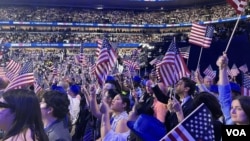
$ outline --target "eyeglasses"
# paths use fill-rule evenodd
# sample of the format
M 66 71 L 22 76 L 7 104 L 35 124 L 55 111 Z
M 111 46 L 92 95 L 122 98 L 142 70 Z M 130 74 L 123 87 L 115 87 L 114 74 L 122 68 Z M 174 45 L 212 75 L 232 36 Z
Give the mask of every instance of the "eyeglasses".
M 6 103 L 0 102 L 0 108 L 11 108 L 11 106 L 10 105 Z

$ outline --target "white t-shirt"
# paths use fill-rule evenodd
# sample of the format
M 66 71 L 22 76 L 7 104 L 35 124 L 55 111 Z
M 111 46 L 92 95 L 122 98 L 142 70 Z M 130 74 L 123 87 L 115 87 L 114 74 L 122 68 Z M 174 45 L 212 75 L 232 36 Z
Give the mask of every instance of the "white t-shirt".
M 70 116 L 70 117 L 72 124 L 76 124 L 75 123 L 77 119 L 80 111 L 80 100 L 79 96 L 73 97 L 69 95 L 68 94 L 68 98 L 70 102 L 69 108 Z

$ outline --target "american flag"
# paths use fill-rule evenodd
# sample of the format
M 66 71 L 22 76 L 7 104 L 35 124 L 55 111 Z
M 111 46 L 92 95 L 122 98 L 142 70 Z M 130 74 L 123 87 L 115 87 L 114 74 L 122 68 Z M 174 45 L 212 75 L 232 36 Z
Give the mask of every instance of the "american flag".
M 111 71 L 116 65 L 118 56 L 114 47 L 112 45 L 111 47 L 111 43 L 110 45 L 107 39 L 106 41 L 107 43 L 108 44 L 103 46 L 108 48 L 109 58 L 109 67 Z
M 243 75 L 243 80 L 241 90 L 241 94 L 246 96 L 250 96 L 250 75 L 248 74 L 243 74 L 242 77 Z
M 161 62 L 161 61 L 164 56 L 162 55 L 159 56 L 149 62 L 150 66 L 151 64 L 152 66 L 157 64 Z
M 213 35 L 214 27 L 212 26 L 205 26 L 194 23 L 193 22 L 189 38 L 189 42 L 196 45 L 206 48 L 209 48 L 211 44 Z
M 21 65 L 13 60 L 12 60 L 7 64 L 6 69 L 10 72 L 11 72 L 15 74 L 19 72 L 21 68 Z
M 160 65 L 158 65 L 158 62 L 155 66 L 155 74 L 158 80 L 162 80 L 161 77 L 160 72 L 160 68 L 159 70 Z M 159 63 L 160 63 L 160 62 L 159 61 Z
M 80 53 L 79 56 L 80 62 L 82 66 L 87 66 L 87 64 L 86 57 L 85 57 L 83 49 L 85 48 L 81 47 L 80 49 Z
M 97 57 L 98 57 L 101 51 L 102 47 L 102 42 L 104 42 L 100 39 L 97 39 L 97 46 L 96 53 L 95 53 Z
M 134 61 L 138 60 L 139 57 L 141 52 L 141 49 L 135 49 L 132 51 L 131 58 L 130 59 Z
M 124 66 L 125 66 L 131 71 L 135 70 L 139 70 L 140 68 L 138 63 L 136 62 L 134 62 L 130 60 L 124 60 L 123 62 Z
M 232 68 L 230 69 L 231 75 L 232 76 L 236 76 L 240 73 L 236 65 L 237 64 L 233 64 Z
M 98 83 L 102 86 L 104 83 L 107 76 L 109 72 L 109 68 L 108 66 L 109 60 L 109 56 L 107 48 L 102 48 L 97 60 L 95 70 L 96 77 L 98 81 Z
M 4 44 L 0 44 L 0 48 L 1 46 L 0 51 L 3 55 L 4 54 L 9 52 L 9 48 L 5 45 Z
M 159 72 L 159 65 L 158 65 L 161 61 L 164 56 L 162 55 L 157 57 L 148 63 L 150 63 L 150 65 L 154 66 L 154 67 L 151 72 L 151 74 L 153 77 L 157 77 L 158 80 L 161 80 Z
M 181 54 L 183 58 L 188 59 L 189 58 L 190 50 L 190 46 L 185 47 L 179 48 L 180 54 Z
M 20 71 L 17 76 L 13 79 L 5 89 L 5 91 L 12 89 L 18 88 L 28 84 L 33 84 L 34 82 L 33 66 L 33 62 L 31 61 L 27 62 L 26 62 L 20 70 Z
M 80 62 L 80 55 L 79 54 L 75 54 L 74 56 L 74 60 L 76 64 L 80 64 L 81 60 Z
M 213 122 L 212 117 L 210 112 L 208 108 L 203 103 L 198 107 L 191 113 L 180 123 L 166 135 L 159 141 L 213 141 L 215 140 Z
M 3 67 L 0 67 L 0 77 L 4 77 L 6 73 Z
M 170 86 L 174 84 L 180 79 L 183 77 L 189 77 L 190 73 L 182 57 L 179 52 L 179 51 L 176 47 L 175 39 L 173 39 L 168 49 L 168 50 L 160 63 L 157 64 L 158 73 L 160 77 L 160 78 L 166 86 Z
M 36 93 L 40 92 L 43 88 L 39 85 L 37 81 L 35 81 L 33 85 L 34 85 L 34 92 Z
M 213 70 L 211 65 L 209 65 L 204 71 L 203 73 L 207 76 L 211 77 L 213 80 L 216 76 L 216 71 Z
M 89 69 L 91 74 L 95 74 L 96 66 L 94 63 L 92 66 L 91 65 Z
M 239 70 L 240 70 L 244 73 L 248 72 L 248 68 L 246 64 L 245 64 L 241 66 L 240 65 Z
M 245 0 L 227 0 L 227 1 L 235 10 L 237 14 L 240 14 L 245 11 L 245 7 L 246 7 L 248 3 L 247 2 L 249 1 Z
M 14 74 L 14 73 L 7 71 L 9 72 L 6 72 L 5 76 L 10 80 L 8 81 L 13 81 L 13 80 L 17 75 L 18 77 L 18 74 Z
M 55 65 L 52 70 L 52 75 L 58 75 L 59 73 L 58 69 Z
M 158 63 L 159 63 L 160 59 L 159 61 L 158 58 L 156 58 L 152 60 L 148 63 L 152 66 L 155 65 Z
M 116 64 L 118 56 L 115 49 L 113 48 L 106 37 L 104 37 L 102 41 L 98 41 L 98 49 L 101 45 L 101 49 L 106 48 L 107 48 L 108 56 L 108 68 L 110 72 L 114 67 Z

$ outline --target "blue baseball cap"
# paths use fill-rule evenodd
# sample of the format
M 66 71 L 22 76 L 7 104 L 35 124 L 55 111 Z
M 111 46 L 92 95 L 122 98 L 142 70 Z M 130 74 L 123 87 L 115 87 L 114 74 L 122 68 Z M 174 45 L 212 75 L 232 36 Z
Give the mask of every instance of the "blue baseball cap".
M 131 131 L 137 135 L 138 137 L 144 141 L 159 141 L 167 132 L 165 125 L 156 118 L 153 116 L 145 114 L 141 114 L 136 121 L 129 121 L 128 120 L 127 125 Z

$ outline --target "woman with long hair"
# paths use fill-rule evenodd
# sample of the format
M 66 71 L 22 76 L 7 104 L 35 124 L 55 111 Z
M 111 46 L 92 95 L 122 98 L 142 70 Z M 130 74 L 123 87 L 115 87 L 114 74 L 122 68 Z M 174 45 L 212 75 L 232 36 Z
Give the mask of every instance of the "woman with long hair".
M 230 113 L 232 121 L 235 123 L 233 124 L 240 125 L 250 125 L 250 97 L 248 96 L 238 96 L 236 97 L 232 100 L 232 101 Z
M 0 100 L 0 129 L 4 130 L 4 135 L 2 139 L 2 140 L 7 141 L 48 141 L 48 138 L 44 131 L 43 124 L 41 116 L 41 113 L 40 106 L 38 98 L 33 91 L 26 90 L 22 89 L 18 89 L 14 90 L 11 90 L 7 91 L 1 95 Z

